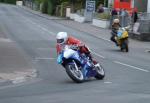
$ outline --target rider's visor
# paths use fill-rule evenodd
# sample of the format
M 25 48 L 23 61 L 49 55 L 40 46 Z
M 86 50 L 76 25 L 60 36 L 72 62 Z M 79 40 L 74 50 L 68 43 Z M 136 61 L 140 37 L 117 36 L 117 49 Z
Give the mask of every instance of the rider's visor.
M 63 43 L 64 41 L 64 39 L 57 39 L 57 43 Z

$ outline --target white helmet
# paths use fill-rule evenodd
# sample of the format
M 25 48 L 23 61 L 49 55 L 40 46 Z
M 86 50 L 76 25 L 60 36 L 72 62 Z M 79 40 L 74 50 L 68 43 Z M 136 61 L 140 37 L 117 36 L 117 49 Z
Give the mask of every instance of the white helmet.
M 57 41 L 57 43 L 62 44 L 66 42 L 68 38 L 68 36 L 67 32 L 58 32 L 56 37 Z
M 119 19 L 114 19 L 113 23 L 114 22 L 115 23 L 119 23 L 120 22 Z

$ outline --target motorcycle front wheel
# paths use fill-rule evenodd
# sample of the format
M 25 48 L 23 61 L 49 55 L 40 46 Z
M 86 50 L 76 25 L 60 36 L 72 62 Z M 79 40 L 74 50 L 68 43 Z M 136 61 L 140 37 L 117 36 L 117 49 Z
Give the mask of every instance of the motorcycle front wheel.
M 74 64 L 68 64 L 65 66 L 66 70 L 66 71 L 68 75 L 74 82 L 78 83 L 82 83 L 84 81 L 84 77 L 81 71 L 82 70 L 77 69 Z

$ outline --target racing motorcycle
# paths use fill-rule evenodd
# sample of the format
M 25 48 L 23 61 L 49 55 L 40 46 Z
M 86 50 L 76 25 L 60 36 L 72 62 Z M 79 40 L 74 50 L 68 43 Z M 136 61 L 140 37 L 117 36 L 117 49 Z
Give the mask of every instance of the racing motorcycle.
M 103 67 L 98 63 L 94 64 L 92 60 L 84 54 L 83 53 L 81 54 L 79 50 L 79 47 L 71 45 L 72 46 L 66 45 L 63 49 L 61 53 L 58 55 L 57 60 L 58 64 L 60 64 L 65 68 L 66 72 L 71 79 L 75 82 L 77 83 L 81 83 L 85 81 L 86 80 L 87 80 L 91 77 L 95 77 L 95 78 L 100 80 L 104 78 L 105 74 Z
M 126 28 L 119 28 L 118 32 L 117 30 L 117 34 L 116 38 L 115 38 L 119 46 L 121 51 L 125 51 L 128 52 L 129 51 L 128 44 L 128 30 L 127 32 L 128 28 L 129 27 L 124 27 Z

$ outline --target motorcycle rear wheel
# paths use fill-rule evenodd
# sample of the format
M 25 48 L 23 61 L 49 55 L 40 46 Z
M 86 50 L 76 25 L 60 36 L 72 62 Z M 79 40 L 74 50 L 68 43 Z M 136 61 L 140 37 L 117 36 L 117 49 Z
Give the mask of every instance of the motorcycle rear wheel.
M 124 49 L 126 53 L 127 52 L 129 51 L 128 44 L 128 39 L 124 39 L 121 44 L 121 48 L 120 46 L 121 51 L 124 51 Z
M 102 65 L 97 66 L 99 67 L 95 67 L 97 73 L 95 77 L 96 79 L 101 80 L 105 77 L 105 72 L 103 67 L 102 66 Z

